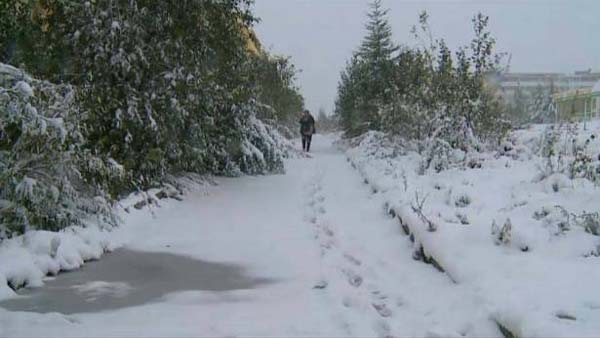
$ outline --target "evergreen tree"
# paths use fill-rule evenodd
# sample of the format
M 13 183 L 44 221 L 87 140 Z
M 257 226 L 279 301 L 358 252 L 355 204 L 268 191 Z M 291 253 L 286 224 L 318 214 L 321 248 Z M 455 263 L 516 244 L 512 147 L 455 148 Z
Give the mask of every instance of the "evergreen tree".
M 388 86 L 391 82 L 394 66 L 394 60 L 399 48 L 392 41 L 392 30 L 387 18 L 388 10 L 384 10 L 381 4 L 381 0 L 375 0 L 370 5 L 371 10 L 368 14 L 368 22 L 366 25 L 367 34 L 364 38 L 358 51 L 357 56 L 364 61 L 368 68 L 370 85 L 372 85 L 370 95 L 383 101 L 387 102 L 392 92 Z
M 365 63 L 355 56 L 347 64 L 345 69 L 341 74 L 341 78 L 338 84 L 338 93 L 335 102 L 335 113 L 338 117 L 342 127 L 347 136 L 355 136 L 369 130 L 370 123 L 366 119 L 364 113 L 368 102 L 364 96 L 365 92 L 363 90 L 366 86 L 368 73 Z
M 380 109 L 390 102 L 393 96 L 392 83 L 394 71 L 394 61 L 399 48 L 392 41 L 392 30 L 387 18 L 388 10 L 382 9 L 381 0 L 376 0 L 371 3 L 366 26 L 367 34 L 364 38 L 358 50 L 348 64 L 339 86 L 336 110 L 348 135 L 359 134 L 368 130 L 380 130 Z M 351 96 L 347 96 L 349 92 L 353 92 Z M 353 88 L 345 88 L 349 85 Z

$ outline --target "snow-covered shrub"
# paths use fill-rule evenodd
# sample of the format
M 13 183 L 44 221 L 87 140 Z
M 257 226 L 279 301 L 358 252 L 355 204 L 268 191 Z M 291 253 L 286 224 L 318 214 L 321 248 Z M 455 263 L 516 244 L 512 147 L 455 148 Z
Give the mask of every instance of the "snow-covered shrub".
M 532 216 L 535 220 L 541 220 L 548 216 L 551 212 L 551 211 L 549 208 L 543 207 L 539 210 L 536 210 Z
M 596 138 L 593 134 L 583 141 L 577 124 L 564 124 L 562 125 L 553 125 L 546 128 L 541 138 L 538 153 L 542 159 L 543 163 L 538 166 L 538 174 L 536 178 L 537 181 L 542 181 L 558 174 L 565 175 L 570 179 L 583 178 L 595 183 L 600 182 L 600 160 L 592 151 L 590 146 L 594 143 Z
M 545 227 L 551 229 L 552 235 L 560 235 L 570 231 L 572 226 L 571 221 L 572 221 L 571 214 L 563 207 L 559 205 L 553 207 L 543 207 L 539 210 L 535 211 L 533 215 L 533 218 L 542 222 Z
M 580 226 L 587 232 L 591 234 L 596 236 L 600 236 L 600 213 L 596 212 L 590 213 L 585 212 L 579 215 L 575 215 L 575 222 Z
M 242 172 L 254 174 L 276 173 L 280 173 L 284 172 L 284 166 L 283 159 L 286 155 L 286 142 L 276 129 L 266 124 L 254 117 L 250 117 L 247 124 L 243 129 L 244 139 L 242 146 L 240 158 L 236 161 L 239 165 Z
M 518 140 L 513 134 L 509 134 L 507 138 L 500 145 L 494 158 L 498 158 L 502 156 L 510 157 L 514 160 L 528 160 L 532 158 L 531 150 L 525 145 L 520 143 L 521 140 Z
M 481 168 L 482 164 L 481 158 L 470 156 L 469 153 L 451 146 L 451 144 L 440 138 L 433 138 L 421 143 L 423 149 L 422 154 L 422 159 L 418 169 L 418 175 L 424 175 L 427 171 L 432 171 L 438 173 L 451 168 L 471 168 L 469 169 Z
M 461 194 L 456 198 L 454 203 L 456 207 L 461 208 L 463 208 L 469 206 L 471 203 L 471 198 L 469 195 L 465 194 Z
M 560 140 L 560 128 L 553 126 L 548 126 L 545 130 L 540 140 L 539 153 L 540 156 L 543 160 L 543 164 L 538 165 L 538 174 L 536 180 L 541 181 L 554 174 L 564 172 L 566 165 L 564 159 L 564 152 L 557 147 Z
M 534 218 L 542 220 L 546 226 L 556 227 L 557 231 L 554 234 L 562 234 L 569 230 L 574 226 L 579 226 L 586 232 L 596 236 L 600 236 L 600 212 L 583 212 L 579 214 L 573 213 L 561 206 L 556 206 L 554 210 L 547 208 L 542 208 L 542 210 L 534 212 Z
M 113 219 L 101 186 L 94 186 L 86 182 L 82 174 L 82 162 L 102 161 L 86 153 L 81 152 L 82 139 L 79 130 L 77 111 L 73 106 L 73 92 L 71 87 L 63 85 L 58 86 L 45 82 L 34 80 L 19 70 L 8 65 L 0 64 L 0 239 L 32 229 L 57 230 L 73 224 L 83 224 L 90 215 L 98 215 L 103 222 L 113 223 Z M 99 164 L 97 170 L 105 170 L 104 164 Z
M 470 222 L 466 214 L 458 212 L 455 215 L 460 222 L 461 224 L 466 225 L 470 224 Z
M 438 229 L 438 225 L 434 222 L 429 219 L 424 213 L 424 205 L 427 199 L 427 196 L 421 198 L 417 192 L 415 192 L 415 201 L 411 204 L 411 208 L 413 211 L 426 226 L 429 232 L 434 232 Z
M 567 175 L 560 173 L 555 173 L 544 179 L 541 183 L 545 192 L 550 193 L 558 193 L 565 189 L 569 189 L 573 187 L 573 184 L 571 180 Z
M 594 141 L 595 137 L 587 138 L 582 145 L 577 143 L 576 139 L 573 139 L 573 158 L 570 160 L 568 165 L 569 175 L 571 179 L 576 178 L 584 178 L 597 183 L 600 181 L 600 161 L 599 161 L 593 157 L 589 150 L 590 143 Z
M 432 169 L 438 173 L 451 167 L 453 160 L 452 156 L 453 154 L 453 150 L 449 143 L 441 139 L 434 139 L 427 144 L 423 153 L 423 159 L 419 167 L 419 174 L 423 175 L 430 169 Z
M 502 227 L 503 228 L 499 228 L 495 220 L 493 220 L 491 227 L 491 234 L 493 238 L 496 245 L 508 245 L 511 243 L 512 235 L 512 222 L 508 218 Z

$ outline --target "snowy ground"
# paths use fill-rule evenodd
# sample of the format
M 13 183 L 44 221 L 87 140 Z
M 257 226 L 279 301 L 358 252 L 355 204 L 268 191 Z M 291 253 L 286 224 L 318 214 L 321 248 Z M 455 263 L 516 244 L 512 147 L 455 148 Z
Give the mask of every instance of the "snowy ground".
M 386 198 L 385 194 L 373 194 L 360 175 L 332 145 L 332 139 L 316 136 L 312 157 L 288 160 L 286 175 L 221 179 L 218 185 L 194 190 L 183 201 L 167 200 L 151 214 L 144 210 L 125 215 L 125 225 L 107 235 L 105 246 L 124 244 L 127 250 L 174 254 L 209 262 L 232 264 L 243 267 L 246 275 L 269 282 L 236 290 L 215 291 L 205 290 L 173 291 L 147 303 L 95 312 L 65 314 L 8 311 L 0 308 L 0 336 L 120 336 L 485 336 L 501 335 L 491 315 L 495 307 L 469 284 L 455 283 L 445 274 L 412 258 L 415 248 L 401 233 L 397 220 L 389 217 L 382 208 Z M 91 293 L 98 298 L 116 296 L 126 299 L 137 287 L 125 274 L 122 281 L 89 280 L 72 291 Z M 37 257 L 46 257 L 45 262 L 61 255 L 61 242 L 46 240 Z M 33 241 L 12 243 L 12 252 L 32 255 L 31 250 L 18 251 Z M 169 275 L 148 273 L 144 278 L 169 282 Z M 8 289 L 0 287 L 0 298 L 15 298 Z M 45 267 L 40 258 L 34 263 Z M 3 275 L 18 271 L 14 268 Z
M 547 170 L 547 159 L 540 155 L 540 148 L 544 143 L 544 126 L 533 126 L 529 129 L 514 132 L 510 146 L 500 151 L 479 154 L 476 160 L 482 167 L 459 166 L 436 173 L 434 169 L 420 172 L 421 155 L 386 141 L 381 134 L 373 133 L 364 138 L 359 145 L 347 151 L 349 159 L 389 208 L 406 226 L 417 247 L 422 246 L 426 261 L 432 259 L 458 284 L 471 290 L 485 305 L 481 310 L 490 313 L 494 319 L 517 336 L 597 336 L 600 332 L 600 294 L 598 290 L 600 279 L 600 240 L 597 233 L 600 189 L 586 178 L 570 178 L 568 165 L 559 165 L 558 157 L 551 158 L 557 169 L 552 173 Z M 580 144 L 589 140 L 586 150 L 594 173 L 599 164 L 600 142 L 596 136 L 600 130 L 600 123 L 594 123 L 572 134 L 565 133 L 556 144 L 556 153 L 563 149 L 565 164 L 571 161 L 572 137 Z M 421 210 L 424 219 L 413 208 L 419 209 L 417 198 L 425 202 Z M 509 219 L 512 226 L 504 228 L 506 236 L 501 231 Z M 428 221 L 435 225 L 435 231 L 430 231 Z

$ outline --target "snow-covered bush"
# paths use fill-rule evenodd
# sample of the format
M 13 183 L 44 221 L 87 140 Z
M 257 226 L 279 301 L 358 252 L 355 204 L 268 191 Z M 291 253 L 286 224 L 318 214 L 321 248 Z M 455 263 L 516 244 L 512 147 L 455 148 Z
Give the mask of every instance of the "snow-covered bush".
M 456 198 L 454 203 L 456 207 L 460 208 L 464 208 L 470 205 L 471 203 L 471 198 L 469 195 L 465 194 L 461 194 Z
M 106 168 L 102 160 L 81 152 L 82 139 L 79 130 L 77 111 L 73 106 L 73 89 L 68 86 L 58 86 L 45 82 L 34 80 L 20 70 L 4 64 L 0 64 L 0 239 L 32 229 L 58 230 L 72 224 L 83 224 L 90 215 L 98 215 L 104 223 L 113 221 L 107 199 L 100 186 L 90 185 L 82 175 L 81 163 L 99 161 L 96 170 L 105 172 Z
M 420 145 L 423 149 L 421 154 L 422 158 L 419 169 L 419 174 L 424 175 L 428 170 L 432 170 L 437 173 L 438 173 L 451 168 L 460 168 L 464 169 L 468 168 L 473 169 L 482 167 L 482 159 L 472 155 L 477 152 L 470 152 L 461 150 L 454 147 L 442 138 L 433 138 L 420 143 Z
M 569 162 L 568 168 L 570 179 L 579 178 L 584 178 L 597 183 L 600 181 L 600 160 L 594 158 L 592 154 L 589 151 L 589 144 L 594 141 L 596 137 L 592 137 L 585 140 L 583 144 L 579 144 L 574 138 L 573 143 L 573 158 Z
M 597 141 L 595 135 L 591 134 L 585 139 L 582 137 L 581 132 L 576 124 L 548 125 L 540 139 L 539 151 L 538 152 L 543 161 L 538 166 L 538 174 L 535 180 L 542 181 L 558 174 L 565 175 L 570 179 L 583 178 L 595 183 L 600 182 L 600 160 L 593 151 L 597 146 Z M 596 146 L 595 148 L 590 145 Z
M 411 208 L 413 211 L 426 226 L 429 232 L 434 232 L 438 230 L 438 225 L 433 221 L 426 216 L 424 212 L 424 205 L 427 199 L 427 196 L 421 198 L 417 192 L 415 193 L 415 201 L 411 204 Z
M 511 243 L 512 235 L 512 222 L 508 218 L 504 224 L 503 224 L 502 228 L 499 228 L 495 220 L 493 220 L 491 228 L 491 234 L 493 238 L 496 245 L 503 245 L 507 246 Z
M 283 159 L 286 155 L 286 142 L 276 129 L 266 124 L 252 116 L 248 121 L 247 125 L 242 128 L 244 136 L 240 157 L 237 161 L 242 172 L 254 174 L 277 173 L 282 173 L 284 169 Z
M 580 226 L 587 232 L 591 234 L 596 236 L 600 236 L 600 212 L 594 212 L 590 213 L 586 212 L 581 213 L 583 214 L 577 215 L 573 215 L 575 220 L 576 224 Z
M 572 226 L 571 221 L 571 215 L 563 206 L 558 205 L 553 207 L 544 207 L 534 212 L 533 217 L 536 220 L 541 221 L 544 226 L 550 229 L 553 235 L 560 235 L 570 231 Z
M 420 166 L 419 170 L 419 174 L 424 175 L 428 169 L 432 169 L 438 173 L 451 167 L 452 163 L 454 162 L 452 157 L 453 153 L 452 147 L 445 141 L 441 139 L 434 139 L 426 145 L 425 150 L 423 153 L 423 159 Z

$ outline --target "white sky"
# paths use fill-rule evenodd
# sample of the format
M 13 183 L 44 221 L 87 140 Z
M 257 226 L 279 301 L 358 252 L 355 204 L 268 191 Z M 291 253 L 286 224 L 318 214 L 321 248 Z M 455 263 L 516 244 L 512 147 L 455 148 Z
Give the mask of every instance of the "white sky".
M 569 72 L 591 68 L 600 72 L 600 0 L 383 0 L 383 5 L 391 10 L 388 17 L 394 31 L 394 37 L 397 43 L 408 45 L 415 43 L 409 30 L 418 20 L 418 13 L 424 9 L 429 12 L 431 25 L 435 37 L 444 38 L 451 47 L 467 44 L 471 38 L 471 19 L 479 10 L 490 17 L 490 28 L 498 43 L 497 50 L 512 53 L 511 71 L 538 71 Z M 255 28 L 264 46 L 275 53 L 291 56 L 294 63 L 302 71 L 298 77 L 298 83 L 306 100 L 307 107 L 315 113 L 321 106 L 329 112 L 333 109 L 339 75 L 350 55 L 360 43 L 365 33 L 364 27 L 369 0 L 255 0 L 254 12 L 262 20 Z

